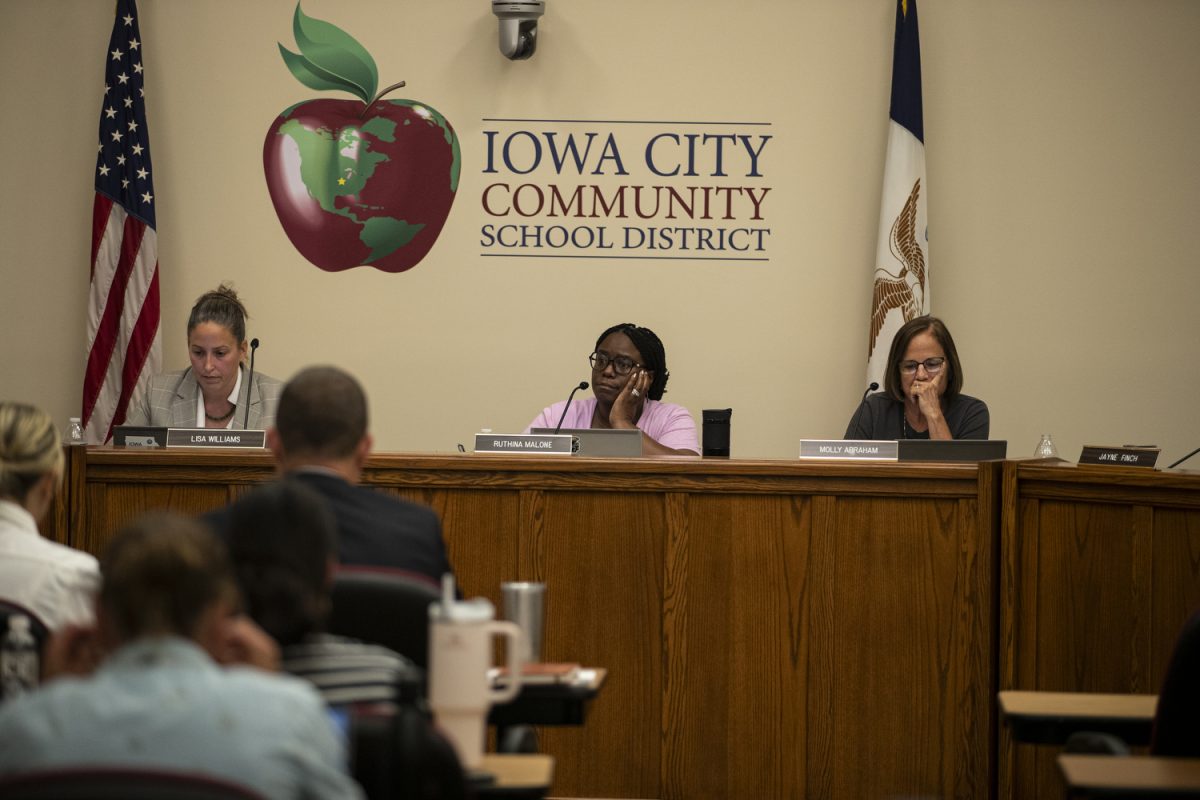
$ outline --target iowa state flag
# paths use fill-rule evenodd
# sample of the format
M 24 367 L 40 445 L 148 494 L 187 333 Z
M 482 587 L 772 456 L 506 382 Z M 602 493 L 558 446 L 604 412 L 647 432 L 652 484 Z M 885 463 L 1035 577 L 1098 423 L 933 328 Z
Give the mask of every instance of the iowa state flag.
M 888 144 L 885 165 L 878 242 L 874 271 L 868 355 L 867 381 L 883 384 L 888 352 L 896 331 L 908 320 L 930 312 L 926 178 L 918 23 L 916 0 L 897 0 Z

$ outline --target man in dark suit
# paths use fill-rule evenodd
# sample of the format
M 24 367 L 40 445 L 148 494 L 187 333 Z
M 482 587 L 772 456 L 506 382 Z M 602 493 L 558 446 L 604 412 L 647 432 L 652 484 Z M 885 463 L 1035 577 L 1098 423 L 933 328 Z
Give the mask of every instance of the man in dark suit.
M 451 571 L 438 515 L 431 509 L 357 485 L 374 441 L 367 430 L 367 401 L 363 389 L 353 377 L 336 367 L 321 366 L 304 369 L 288 382 L 280 396 L 275 427 L 267 431 L 267 445 L 285 474 L 311 487 L 326 499 L 337 523 L 338 559 L 341 564 L 388 567 L 419 573 L 440 584 L 442 575 Z

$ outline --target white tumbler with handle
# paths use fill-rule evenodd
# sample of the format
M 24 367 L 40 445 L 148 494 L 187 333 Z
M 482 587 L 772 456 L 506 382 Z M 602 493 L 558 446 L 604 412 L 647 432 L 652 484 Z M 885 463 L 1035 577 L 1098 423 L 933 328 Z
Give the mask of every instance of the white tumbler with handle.
M 486 598 L 477 598 L 461 602 L 455 600 L 454 579 L 448 573 L 443 579 L 443 596 L 441 602 L 430 604 L 429 697 L 437 725 L 453 744 L 465 769 L 478 769 L 482 764 L 486 734 L 486 721 L 491 704 L 512 700 L 520 690 L 521 667 L 519 657 L 523 647 L 523 635 L 519 627 L 511 622 L 494 620 L 494 607 Z M 492 665 L 493 641 L 495 637 L 507 638 L 507 663 L 510 679 L 507 684 L 494 688 L 489 683 L 488 672 Z

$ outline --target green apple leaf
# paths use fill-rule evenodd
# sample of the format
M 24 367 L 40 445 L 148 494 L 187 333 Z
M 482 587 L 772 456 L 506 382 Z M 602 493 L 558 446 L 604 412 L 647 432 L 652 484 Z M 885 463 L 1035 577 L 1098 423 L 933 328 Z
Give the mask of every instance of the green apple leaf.
M 303 66 L 310 75 L 320 77 L 326 84 L 340 84 L 332 88 L 345 89 L 362 98 L 365 103 L 372 103 L 378 82 L 378 70 L 373 58 L 358 41 L 335 25 L 309 17 L 303 13 L 299 1 L 294 12 L 293 25 L 294 36 L 304 62 Z M 323 88 L 313 86 L 305 81 L 285 56 L 285 61 L 296 77 L 311 88 Z
M 361 88 L 322 71 L 317 68 L 301 55 L 292 52 L 279 45 L 280 53 L 287 67 L 302 84 L 312 89 L 323 91 L 329 90 L 346 91 L 363 98 Z

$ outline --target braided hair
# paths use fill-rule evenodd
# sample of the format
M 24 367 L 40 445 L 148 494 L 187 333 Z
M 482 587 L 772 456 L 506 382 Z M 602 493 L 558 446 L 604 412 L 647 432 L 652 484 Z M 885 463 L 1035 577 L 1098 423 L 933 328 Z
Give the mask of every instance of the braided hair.
M 622 323 L 606 329 L 597 339 L 595 349 L 599 349 L 602 342 L 613 333 L 621 333 L 627 336 L 640 354 L 643 366 L 655 374 L 647 393 L 649 399 L 660 400 L 665 392 L 669 374 L 666 363 L 664 346 L 659 337 L 649 328 L 640 327 L 632 323 Z

